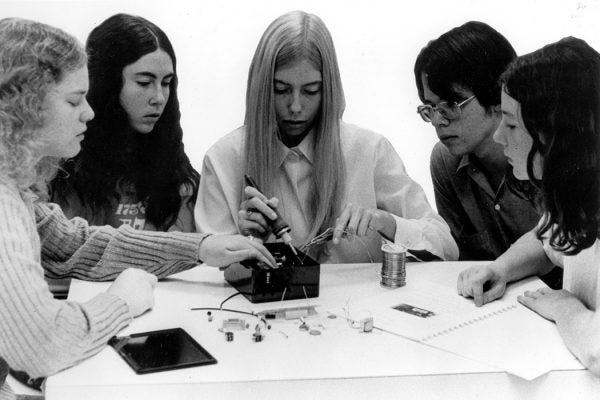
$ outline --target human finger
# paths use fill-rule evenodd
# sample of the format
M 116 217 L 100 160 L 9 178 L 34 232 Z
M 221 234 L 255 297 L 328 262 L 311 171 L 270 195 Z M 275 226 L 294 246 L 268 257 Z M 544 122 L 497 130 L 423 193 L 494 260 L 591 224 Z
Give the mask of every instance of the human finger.
M 277 197 L 273 197 L 266 202 L 271 208 L 277 208 L 279 204 L 279 199 Z
M 253 187 L 247 185 L 244 189 L 244 193 L 247 199 L 250 199 L 255 197 L 258 198 L 265 203 L 267 203 L 269 199 L 261 192 L 257 189 Z
M 533 310 L 533 304 L 535 301 L 536 300 L 532 298 L 524 295 L 521 295 L 517 297 L 517 301 L 528 308 Z
M 505 287 L 502 283 L 498 282 L 495 282 L 485 293 L 484 291 L 483 300 L 483 304 L 486 304 L 501 297 L 504 293 Z
M 358 226 L 362 217 L 362 213 L 364 209 L 361 207 L 356 207 L 352 206 L 350 209 L 350 217 L 347 225 L 346 230 L 350 235 L 356 235 L 357 233 Z
M 260 212 L 262 215 L 271 220 L 276 220 L 277 216 L 276 212 L 263 200 L 257 197 L 254 197 L 248 200 L 248 209 L 252 211 L 252 216 L 254 217 L 256 216 L 255 212 Z
M 536 291 L 543 295 L 548 294 L 554 291 L 552 288 L 548 287 L 543 287 L 539 289 Z
M 273 268 L 277 267 L 276 261 L 272 254 L 269 251 L 263 244 L 258 241 L 252 240 L 250 240 L 250 245 L 257 251 L 261 261 L 265 262 Z
M 371 223 L 373 220 L 373 216 L 370 210 L 365 210 L 363 209 L 362 215 L 359 221 L 356 231 L 356 235 L 360 237 L 368 235 L 369 231 L 369 230 L 374 229 L 371 227 Z
M 268 227 L 263 217 L 259 217 L 254 215 L 249 216 L 247 211 L 241 210 L 238 213 L 238 221 L 241 234 L 248 235 L 253 231 L 261 233 L 265 233 L 267 231 Z M 257 212 L 252 214 L 257 214 L 260 216 L 261 214 Z
M 260 212 L 253 209 L 249 209 L 248 211 L 240 211 L 240 221 L 243 221 L 245 226 L 250 229 L 256 229 L 262 233 L 267 231 L 269 228 L 269 224 L 266 219 L 264 215 Z
M 333 239 L 333 244 L 338 244 L 343 234 L 346 230 L 346 226 L 350 215 L 350 209 L 349 209 L 351 205 L 349 203 L 344 209 L 341 215 L 336 220 L 336 225 L 334 230 Z
M 230 251 L 230 255 L 231 263 L 238 262 L 250 259 L 254 259 L 267 265 L 271 268 L 277 268 L 274 260 L 271 260 L 255 248 L 246 248 L 242 249 Z
M 478 282 L 473 284 L 472 289 L 472 293 L 475 305 L 478 307 L 482 306 L 484 304 L 483 299 L 483 284 L 479 284 Z
M 459 295 L 464 296 L 463 292 L 464 282 L 466 271 L 461 271 L 458 276 L 457 283 L 457 291 Z
M 537 291 L 529 291 L 529 290 L 524 292 L 523 296 L 528 297 L 534 299 L 536 299 L 542 295 L 542 294 Z
M 473 284 L 472 279 L 475 269 L 471 267 L 460 272 L 459 276 L 460 280 L 460 294 L 464 297 L 473 297 L 472 292 L 472 288 Z

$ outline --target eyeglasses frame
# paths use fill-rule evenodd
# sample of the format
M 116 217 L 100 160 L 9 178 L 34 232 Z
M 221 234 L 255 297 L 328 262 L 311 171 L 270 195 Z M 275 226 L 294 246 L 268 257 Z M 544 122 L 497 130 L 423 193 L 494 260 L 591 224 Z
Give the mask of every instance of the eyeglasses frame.
M 432 115 L 436 112 L 440 112 L 439 109 L 440 104 L 450 104 L 446 101 L 442 101 L 435 105 L 425 104 L 419 105 L 417 108 L 417 112 L 425 122 L 432 122 L 432 118 L 426 119 L 422 113 L 423 109 L 431 109 Z M 449 118 L 443 114 L 440 114 L 446 119 L 451 120 L 455 120 L 459 119 L 461 115 L 462 109 L 465 105 L 476 97 L 476 95 L 473 95 L 468 98 L 464 100 L 459 103 L 455 103 L 453 107 L 457 110 L 457 116 L 453 118 Z

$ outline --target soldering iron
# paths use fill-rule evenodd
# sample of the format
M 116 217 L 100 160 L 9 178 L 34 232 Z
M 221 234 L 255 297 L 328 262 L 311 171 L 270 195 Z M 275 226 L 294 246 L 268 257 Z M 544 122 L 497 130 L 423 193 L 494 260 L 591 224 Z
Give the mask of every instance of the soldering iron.
M 297 252 L 292 243 L 292 238 L 290 234 L 291 229 L 287 223 L 286 223 L 275 209 L 273 209 L 276 215 L 276 219 L 272 220 L 273 219 L 266 218 L 268 223 L 276 237 L 282 240 L 286 244 L 290 247 L 295 256 L 297 257 Z M 254 188 L 262 193 L 262 192 L 256 183 L 253 178 L 246 174 L 244 176 L 247 185 Z

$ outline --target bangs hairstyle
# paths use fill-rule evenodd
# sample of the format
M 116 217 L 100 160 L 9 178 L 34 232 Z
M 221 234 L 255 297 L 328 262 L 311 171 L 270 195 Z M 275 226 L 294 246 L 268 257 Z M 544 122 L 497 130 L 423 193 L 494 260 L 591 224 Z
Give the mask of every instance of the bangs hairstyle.
M 313 191 L 309 206 L 312 229 L 309 235 L 309 239 L 333 225 L 339 213 L 344 190 L 345 170 L 340 141 L 340 122 L 345 106 L 345 102 L 333 40 L 323 21 L 317 16 L 301 11 L 294 11 L 281 16 L 271 23 L 261 38 L 250 66 L 246 97 L 244 154 L 246 172 L 255 178 L 268 196 L 276 195 L 278 189 L 273 186 L 279 169 L 279 148 L 281 140 L 276 119 L 274 85 L 274 76 L 276 70 L 307 59 L 314 68 L 320 71 L 322 76 L 322 96 L 320 113 L 314 125 L 314 158 L 312 172 Z M 244 186 L 240 177 L 240 187 Z
M 30 188 L 39 195 L 47 197 L 47 182 L 55 171 L 56 162 L 48 158 L 40 160 L 39 151 L 44 141 L 43 128 L 46 116 L 44 103 L 48 92 L 64 78 L 65 74 L 78 70 L 84 66 L 87 60 L 85 52 L 79 42 L 72 36 L 59 29 L 37 22 L 15 18 L 0 19 L 0 177 L 14 181 L 21 191 Z
M 568 255 L 573 255 L 591 246 L 600 237 L 599 222 L 600 200 L 600 55 L 583 40 L 570 37 L 518 58 L 501 77 L 501 82 L 506 93 L 520 103 L 521 115 L 526 128 L 534 143 L 527 159 L 527 172 L 532 182 L 540 188 L 545 216 L 537 232 L 538 239 L 550 231 L 550 243 L 553 248 Z M 533 159 L 537 152 L 543 157 L 543 175 L 541 181 L 533 178 Z
M 146 205 L 146 218 L 160 230 L 165 230 L 175 223 L 182 199 L 180 192 L 182 185 L 192 190 L 194 200 L 197 193 L 199 174 L 193 169 L 184 150 L 177 89 L 176 58 L 173 48 L 166 34 L 156 25 L 141 17 L 124 14 L 117 14 L 107 19 L 90 33 L 86 45 L 89 58 L 90 88 L 87 100 L 95 112 L 95 119 L 90 122 L 79 155 L 62 165 L 65 173 L 53 182 L 54 196 L 67 198 L 63 194 L 73 191 L 91 211 L 91 215 L 85 217 L 94 223 L 102 224 L 120 197 L 117 190 L 120 183 L 134 184 L 138 198 Z M 141 57 L 162 49 L 172 60 L 174 75 L 170 83 L 170 94 L 162 115 L 149 134 L 139 134 L 130 127 L 127 114 L 120 102 L 120 95 L 123 85 L 123 68 L 138 61 Z
M 506 38 L 487 24 L 476 21 L 470 21 L 445 33 L 438 38 L 429 42 L 420 52 L 415 63 L 414 71 L 417 88 L 420 99 L 424 101 L 424 89 L 421 76 L 427 76 L 427 82 L 430 90 L 443 100 L 451 102 L 459 102 L 464 98 L 456 92 L 457 86 L 473 93 L 481 105 L 487 109 L 500 103 L 500 88 L 498 84 L 498 79 L 509 63 L 517 57 L 515 51 Z

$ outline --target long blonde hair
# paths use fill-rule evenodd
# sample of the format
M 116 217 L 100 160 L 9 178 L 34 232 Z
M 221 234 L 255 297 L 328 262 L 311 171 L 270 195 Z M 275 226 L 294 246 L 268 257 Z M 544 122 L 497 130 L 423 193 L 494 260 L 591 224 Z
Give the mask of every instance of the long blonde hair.
M 322 97 L 320 115 L 314 128 L 314 157 L 312 175 L 313 188 L 310 209 L 314 213 L 310 216 L 312 227 L 308 240 L 332 225 L 340 212 L 342 198 L 344 193 L 345 171 L 340 140 L 340 122 L 345 106 L 345 102 L 334 45 L 330 33 L 321 19 L 315 15 L 300 11 L 295 11 L 284 14 L 271 23 L 264 33 L 257 47 L 250 67 L 246 97 L 245 132 L 244 154 L 246 171 L 255 178 L 266 194 L 274 193 L 273 186 L 278 169 L 277 160 L 278 142 L 280 138 L 276 118 L 274 98 L 274 75 L 276 70 L 297 61 L 307 60 L 322 73 Z
M 43 127 L 46 115 L 44 104 L 48 92 L 63 79 L 65 73 L 81 68 L 86 64 L 87 58 L 82 46 L 75 38 L 61 30 L 38 22 L 15 18 L 0 19 L 0 178 L 12 180 L 20 190 L 31 189 L 39 195 L 45 195 L 47 191 L 47 182 L 53 176 L 58 160 L 47 158 L 41 159 L 39 150 L 43 140 Z

